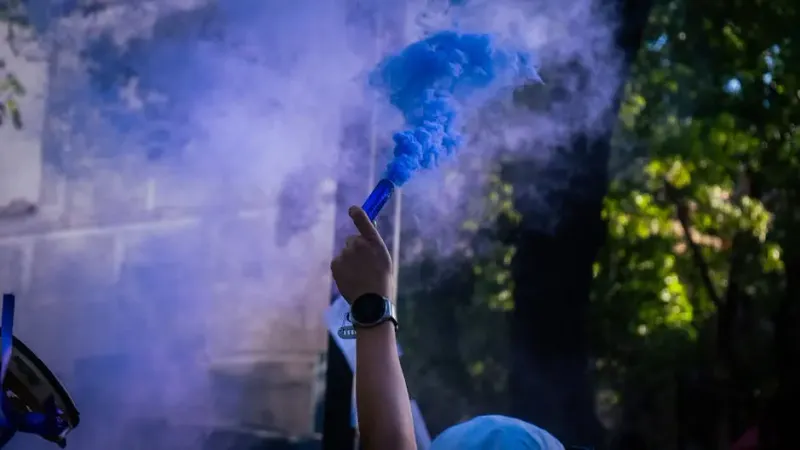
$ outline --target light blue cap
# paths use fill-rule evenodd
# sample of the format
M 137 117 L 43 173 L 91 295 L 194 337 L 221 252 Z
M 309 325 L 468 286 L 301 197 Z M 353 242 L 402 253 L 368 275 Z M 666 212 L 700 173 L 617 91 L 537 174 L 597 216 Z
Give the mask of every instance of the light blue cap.
M 496 415 L 488 415 L 474 418 L 468 421 L 449 428 L 439 435 L 433 442 L 429 450 L 504 450 L 508 449 L 521 450 L 564 450 L 564 446 L 554 437 L 545 430 L 523 421 L 506 416 Z

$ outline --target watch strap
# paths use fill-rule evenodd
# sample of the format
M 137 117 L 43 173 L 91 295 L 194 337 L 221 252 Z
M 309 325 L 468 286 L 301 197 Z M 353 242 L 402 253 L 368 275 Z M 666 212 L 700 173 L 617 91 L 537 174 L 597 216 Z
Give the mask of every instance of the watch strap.
M 384 313 L 377 321 L 370 323 L 361 323 L 354 320 L 351 312 L 348 312 L 346 319 L 352 324 L 354 328 L 372 328 L 380 325 L 386 322 L 392 322 L 395 328 L 398 329 L 398 322 L 396 318 L 395 305 L 388 298 L 380 296 L 384 301 L 385 309 Z M 373 294 L 364 294 L 367 295 L 375 295 Z M 354 303 L 359 300 L 357 298 Z

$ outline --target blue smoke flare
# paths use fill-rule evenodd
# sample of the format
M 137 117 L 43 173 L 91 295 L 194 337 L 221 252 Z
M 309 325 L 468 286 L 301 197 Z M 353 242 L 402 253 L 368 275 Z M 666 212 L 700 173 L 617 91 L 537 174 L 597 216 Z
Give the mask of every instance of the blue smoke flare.
M 404 185 L 417 171 L 436 167 L 442 157 L 452 155 L 458 148 L 462 140 L 459 120 L 462 109 L 476 106 L 472 101 L 482 95 L 491 95 L 499 89 L 511 87 L 529 81 L 540 81 L 530 57 L 523 53 L 498 48 L 490 34 L 464 34 L 452 31 L 444 31 L 432 35 L 407 47 L 399 53 L 384 60 L 372 75 L 372 85 L 384 92 L 390 103 L 401 111 L 409 128 L 394 135 L 393 156 L 383 177 L 398 187 Z
M 363 204 L 362 208 L 370 219 L 374 221 L 382 209 L 388 202 L 394 193 L 395 187 L 394 183 L 385 178 L 380 180 L 376 186 Z

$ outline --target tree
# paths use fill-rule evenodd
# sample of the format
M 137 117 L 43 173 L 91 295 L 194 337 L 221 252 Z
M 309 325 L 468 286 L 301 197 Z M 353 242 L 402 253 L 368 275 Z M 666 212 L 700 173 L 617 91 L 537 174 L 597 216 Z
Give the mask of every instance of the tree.
M 529 206 L 530 199 L 523 195 L 517 196 L 516 209 L 523 215 L 514 240 L 516 251 L 512 265 L 514 284 L 514 305 L 511 324 L 512 367 L 511 374 L 512 414 L 545 427 L 567 442 L 593 444 L 600 444 L 600 428 L 595 417 L 593 393 L 587 370 L 589 360 L 588 315 L 593 263 L 605 239 L 605 225 L 601 217 L 603 199 L 607 188 L 610 139 L 618 106 L 610 105 L 604 120 L 604 129 L 599 135 L 583 134 L 574 136 L 571 147 L 555 158 L 555 162 L 543 168 L 514 161 L 511 176 L 516 192 L 523 194 L 530 191 L 529 186 L 541 177 L 570 177 L 567 188 L 556 193 L 559 215 L 557 228 L 552 234 L 538 226 L 540 211 Z M 625 70 L 637 53 L 649 10 L 649 3 L 621 1 L 614 4 L 622 22 L 615 42 L 624 54 Z M 575 174 L 563 173 L 563 166 L 578 168 Z M 578 90 L 574 95 L 586 95 Z
M 796 6 L 786 3 L 660 1 L 655 4 L 646 30 L 645 47 L 639 52 L 626 88 L 611 151 L 608 194 L 602 201 L 602 217 L 609 229 L 596 219 L 604 187 L 606 152 L 601 149 L 583 162 L 594 170 L 577 185 L 589 186 L 594 196 L 561 196 L 572 215 L 555 235 L 535 232 L 529 225 L 536 217 L 522 200 L 501 215 L 524 220 L 507 251 L 514 256 L 514 277 L 500 285 L 500 293 L 515 287 L 515 301 L 511 306 L 525 351 L 517 354 L 510 385 L 501 388 L 521 403 L 510 410 L 567 436 L 566 426 L 591 427 L 589 418 L 578 422 L 557 417 L 568 392 L 580 392 L 585 383 L 578 362 L 593 361 L 599 397 L 609 405 L 603 419 L 608 427 L 640 433 L 653 448 L 681 448 L 691 444 L 705 448 L 723 448 L 764 416 L 762 434 L 775 448 L 790 448 L 791 426 L 788 416 L 764 415 L 764 410 L 790 410 L 797 400 L 800 305 L 796 285 L 799 244 L 793 234 L 798 199 L 797 115 L 798 111 Z M 455 345 L 467 331 L 478 329 L 490 314 L 490 297 L 481 291 L 493 284 L 474 276 L 499 260 L 472 256 L 460 277 L 438 278 L 438 290 L 448 285 L 453 297 L 469 297 L 475 316 L 463 313 L 464 304 L 428 312 L 457 318 L 446 332 Z M 482 338 L 483 347 L 459 350 L 459 357 L 448 361 L 447 387 L 473 402 L 472 409 L 482 409 L 471 387 L 480 385 L 480 376 L 466 369 L 489 354 L 506 357 L 497 351 L 500 341 Z M 589 349 L 582 348 L 581 319 L 590 285 L 577 274 L 586 273 L 600 247 L 592 272 Z M 554 395 L 525 395 L 519 381 L 532 372 L 550 381 Z M 548 175 L 541 167 L 513 165 L 528 180 Z M 489 192 L 526 192 L 526 184 L 502 185 Z M 571 355 L 573 368 L 548 371 L 564 355 Z M 572 410 L 588 410 L 590 390 L 585 390 Z M 415 363 L 426 351 L 410 345 L 407 357 Z M 509 372 L 501 366 L 492 376 L 502 384 Z M 488 237 L 500 248 L 501 233 Z M 560 279 L 556 273 L 575 273 L 573 278 Z M 479 269 L 466 277 L 469 265 Z
M 404 349 L 403 364 L 413 397 L 419 401 L 430 430 L 434 435 L 466 418 L 481 414 L 509 414 L 509 337 L 507 331 L 510 312 L 513 308 L 511 271 L 510 267 L 514 252 L 513 246 L 501 242 L 503 233 L 493 225 L 499 217 L 513 225 L 519 218 L 513 207 L 513 188 L 501 179 L 496 167 L 488 178 L 484 196 L 473 202 L 467 201 L 462 216 L 469 218 L 454 232 L 458 243 L 443 256 L 438 248 L 425 249 L 418 255 L 411 254 L 417 237 L 410 212 L 403 224 L 404 260 L 400 271 L 398 308 L 403 327 L 399 337 Z M 482 177 L 485 173 L 468 173 L 470 180 Z M 476 164 L 481 172 L 486 170 L 482 164 Z
M 622 401 L 640 429 L 654 426 L 659 409 L 675 415 L 675 433 L 681 444 L 694 443 L 705 448 L 724 448 L 749 425 L 769 398 L 797 398 L 797 336 L 792 334 L 798 323 L 796 294 L 790 288 L 796 275 L 789 271 L 798 245 L 791 234 L 797 186 L 796 125 L 797 115 L 797 60 L 794 54 L 796 6 L 780 3 L 672 2 L 659 3 L 651 16 L 647 49 L 641 52 L 626 93 L 617 140 L 616 175 L 604 208 L 610 227 L 609 239 L 596 268 L 594 296 L 595 353 L 604 356 L 599 360 L 601 377 L 622 386 Z M 785 429 L 775 431 L 781 449 L 790 447 Z M 678 392 L 678 404 L 657 396 L 666 389 Z

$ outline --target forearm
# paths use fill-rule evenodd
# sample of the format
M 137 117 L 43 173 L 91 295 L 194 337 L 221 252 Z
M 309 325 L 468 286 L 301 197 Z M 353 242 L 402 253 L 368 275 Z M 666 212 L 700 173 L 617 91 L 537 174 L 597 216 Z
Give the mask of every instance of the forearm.
M 397 352 L 395 328 L 388 322 L 373 328 L 362 328 L 357 331 L 356 346 L 356 395 L 359 430 L 365 450 L 415 450 L 416 446 L 408 392 Z

